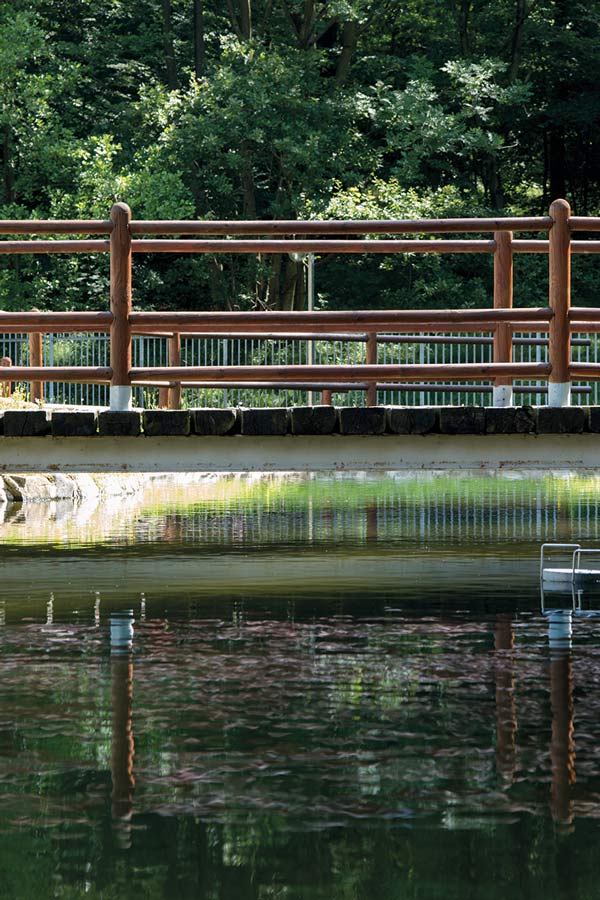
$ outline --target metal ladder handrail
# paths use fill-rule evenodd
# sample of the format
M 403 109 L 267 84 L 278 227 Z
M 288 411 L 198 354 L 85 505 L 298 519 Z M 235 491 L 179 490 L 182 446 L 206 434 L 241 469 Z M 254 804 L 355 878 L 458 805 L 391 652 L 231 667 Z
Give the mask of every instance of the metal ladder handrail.
M 552 543 L 550 542 L 542 544 L 540 556 L 540 579 L 543 580 L 544 563 L 545 553 L 546 549 L 550 548 L 557 549 L 572 549 L 576 552 L 581 549 L 581 545 L 577 543 Z
M 580 567 L 580 562 L 582 554 L 589 555 L 600 555 L 600 548 L 595 548 L 585 549 L 579 548 L 574 551 L 573 555 L 572 566 L 572 577 L 574 581 L 576 571 L 578 571 Z M 598 569 L 598 573 L 600 576 L 600 569 Z

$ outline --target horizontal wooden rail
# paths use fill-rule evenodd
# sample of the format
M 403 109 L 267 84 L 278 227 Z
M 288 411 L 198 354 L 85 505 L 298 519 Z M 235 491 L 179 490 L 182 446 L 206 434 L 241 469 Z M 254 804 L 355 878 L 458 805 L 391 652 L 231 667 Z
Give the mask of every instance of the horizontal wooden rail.
M 233 239 L 185 240 L 169 239 L 161 240 L 145 239 L 132 241 L 132 253 L 193 253 L 197 254 L 216 253 L 250 254 L 257 253 L 292 253 L 340 254 L 445 253 L 473 254 L 494 253 L 496 245 L 494 240 L 476 240 L 472 239 L 456 240 L 431 239 L 417 240 L 330 240 L 326 239 L 300 240 L 291 239 L 267 240 L 258 238 L 247 241 Z M 110 242 L 106 240 L 80 239 L 76 240 L 0 240 L 0 254 L 19 254 L 110 253 Z M 518 240 L 511 241 L 511 251 L 516 254 L 549 254 L 549 242 L 545 240 Z M 576 254 L 600 254 L 600 240 L 571 241 L 571 251 Z
M 587 240 L 585 241 L 571 241 L 571 252 L 579 254 L 595 254 L 600 253 L 600 241 Z
M 600 307 L 595 307 L 591 308 L 585 307 L 571 307 L 568 316 L 570 322 L 574 325 L 578 326 L 580 322 L 600 322 Z
M 552 217 L 537 217 L 428 219 L 408 220 L 313 220 L 307 221 L 293 220 L 211 221 L 169 220 L 159 221 L 131 220 L 130 228 L 131 234 L 192 234 L 215 235 L 289 235 L 312 234 L 316 235 L 335 234 L 373 234 L 482 233 L 502 230 L 513 231 L 549 231 L 552 226 Z
M 171 382 L 206 381 L 225 383 L 229 381 L 241 382 L 262 380 L 266 381 L 319 383 L 332 382 L 378 382 L 431 379 L 469 380 L 502 376 L 516 378 L 543 378 L 551 372 L 551 366 L 541 363 L 470 363 L 466 364 L 421 364 L 348 365 L 228 366 L 144 367 L 133 367 L 130 372 L 132 383 L 167 380 Z
M 237 254 L 260 253 L 303 253 L 336 254 L 374 253 L 381 254 L 400 253 L 494 253 L 496 241 L 490 240 L 360 240 L 262 240 L 257 238 L 250 240 L 222 240 L 218 239 L 202 240 L 189 239 L 185 240 L 171 239 L 161 240 L 145 239 L 132 241 L 132 250 L 133 254 L 144 253 L 232 253 Z
M 260 333 L 266 331 L 272 333 L 305 330 L 313 335 L 338 329 L 350 332 L 379 331 L 393 331 L 416 328 L 434 331 L 450 330 L 454 327 L 466 331 L 491 330 L 501 323 L 511 324 L 518 331 L 542 331 L 552 318 L 552 310 L 548 307 L 517 309 L 412 310 L 290 312 L 135 312 L 130 315 L 131 330 L 151 333 L 154 329 L 182 333 L 202 330 L 229 334 L 239 332 Z
M 238 332 L 228 335 L 221 332 L 185 332 L 180 334 L 181 340 L 224 340 L 241 341 L 250 340 L 254 341 L 305 342 L 312 339 L 324 342 L 339 343 L 364 343 L 369 339 L 365 333 L 350 334 L 346 333 L 322 333 L 306 331 L 290 333 L 248 332 Z M 414 344 L 488 346 L 493 345 L 493 337 L 489 336 L 410 334 L 393 334 L 377 333 L 377 343 L 381 345 L 386 344 Z M 548 346 L 548 338 L 520 337 L 513 337 L 513 345 L 536 346 Z M 172 336 L 170 332 L 143 332 L 133 329 L 135 334 L 168 339 Z M 579 346 L 591 346 L 590 338 L 573 338 L 571 344 Z
M 0 381 L 46 381 L 80 383 L 109 383 L 112 376 L 112 369 L 108 367 L 78 366 L 14 366 L 6 369 L 0 367 Z
M 0 312 L 0 333 L 60 333 L 87 332 L 91 333 L 108 332 L 113 318 L 111 312 L 36 312 Z
M 430 382 L 418 383 L 402 383 L 396 384 L 392 383 L 378 384 L 376 388 L 391 391 L 401 391 L 431 393 L 438 391 L 452 393 L 481 393 L 491 392 L 494 384 L 463 384 L 459 385 L 453 384 L 438 384 Z M 548 393 L 548 385 L 514 385 L 513 389 L 514 393 L 526 394 L 531 393 Z M 586 394 L 591 393 L 591 388 L 587 386 L 573 386 L 572 391 L 579 394 Z
M 106 240 L 40 240 L 8 241 L 0 240 L 0 254 L 15 254 L 19 255 L 30 254 L 87 253 L 106 253 L 110 251 L 110 242 Z
M 13 235 L 24 234 L 110 234 L 112 230 L 112 222 L 108 220 L 0 220 L 0 234 L 9 234 Z
M 600 379 L 600 363 L 586 362 L 572 362 L 569 367 L 569 372 L 572 378 L 593 379 L 591 380 Z
M 568 222 L 571 231 L 584 231 L 591 232 L 600 231 L 600 217 L 590 217 L 570 216 Z
M 335 392 L 344 392 L 358 390 L 367 390 L 370 385 L 365 382 L 350 383 L 336 382 L 327 383 L 315 382 L 263 381 L 241 381 L 237 382 L 227 381 L 196 380 L 176 382 L 184 389 L 229 389 L 242 388 L 248 390 L 298 390 L 302 391 L 331 390 Z M 163 388 L 169 388 L 172 383 L 164 380 L 136 380 L 136 385 Z
M 242 381 L 238 382 L 204 381 L 180 381 L 182 389 L 233 389 L 238 388 L 250 390 L 329 390 L 335 393 L 343 393 L 351 391 L 367 390 L 370 385 L 366 382 L 362 383 L 322 382 L 310 382 Z M 377 382 L 377 390 L 433 393 L 437 392 L 452 393 L 488 393 L 492 391 L 493 385 L 491 381 L 484 384 L 462 384 L 427 382 L 410 382 L 400 383 Z M 522 394 L 533 393 L 547 393 L 548 385 L 514 385 L 514 392 Z M 172 382 L 154 380 L 135 381 L 140 386 L 167 388 Z M 572 392 L 583 395 L 591 393 L 591 387 L 573 385 Z

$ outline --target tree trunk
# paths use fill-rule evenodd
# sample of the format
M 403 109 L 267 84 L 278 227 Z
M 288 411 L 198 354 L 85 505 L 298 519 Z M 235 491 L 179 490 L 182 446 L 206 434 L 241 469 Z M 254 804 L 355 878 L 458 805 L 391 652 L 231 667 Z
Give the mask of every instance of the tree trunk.
M 306 271 L 304 263 L 297 263 L 297 275 L 294 294 L 293 310 L 300 311 L 305 308 L 305 297 L 306 293 L 305 288 L 305 273 Z
M 251 0 L 240 0 L 240 30 L 245 41 L 250 41 L 252 37 L 252 19 Z
M 12 137 L 12 133 L 9 125 L 5 125 L 3 131 L 3 143 L 2 147 L 3 159 L 3 177 L 5 204 L 13 203 L 15 199 L 14 182 L 14 172 L 12 162 L 12 148 L 13 144 Z
M 297 280 L 298 280 L 298 270 L 303 264 L 290 259 L 286 257 L 282 265 L 284 276 L 281 283 L 280 295 L 277 299 L 277 309 L 288 311 L 293 310 L 295 301 Z
M 277 308 L 280 289 L 280 280 L 282 265 L 282 254 L 274 254 L 271 258 L 271 272 L 269 282 L 267 298 L 267 304 L 269 308 Z
M 483 167 L 483 175 L 486 189 L 490 204 L 495 210 L 501 210 L 504 206 L 504 197 L 502 188 L 497 156 L 491 154 L 484 160 Z
M 565 135 L 563 127 L 559 126 L 554 126 L 549 129 L 549 162 L 550 202 L 556 199 L 562 199 L 566 198 L 567 190 L 567 171 L 566 158 Z
M 514 81 L 517 76 L 521 62 L 524 26 L 529 13 L 528 3 L 527 0 L 516 0 L 515 21 L 511 43 L 511 57 L 508 74 L 508 78 L 510 82 Z
M 302 24 L 300 29 L 299 38 L 300 46 L 304 49 L 308 49 L 314 37 L 315 15 L 315 5 L 314 0 L 305 0 L 304 5 L 304 10 Z
M 172 22 L 172 7 L 171 0 L 162 0 L 163 24 L 163 41 L 167 84 L 170 90 L 176 90 L 178 86 L 177 74 L 174 49 Z
M 358 24 L 355 20 L 344 23 L 342 30 L 342 50 L 339 57 L 336 71 L 335 80 L 338 85 L 342 85 L 346 80 L 348 76 L 358 40 Z
M 243 142 L 241 149 L 243 158 L 243 164 L 241 174 L 241 179 L 243 198 L 243 206 L 244 218 L 253 220 L 257 218 L 257 212 L 255 187 L 252 163 L 252 156 L 250 148 L 247 142 Z
M 204 76 L 206 59 L 205 54 L 204 22 L 203 15 L 203 0 L 194 0 L 194 67 L 196 78 Z
M 469 24 L 471 9 L 471 4 L 470 0 L 460 0 L 458 8 L 458 19 L 459 41 L 459 46 L 461 55 L 467 57 L 470 53 L 470 43 Z

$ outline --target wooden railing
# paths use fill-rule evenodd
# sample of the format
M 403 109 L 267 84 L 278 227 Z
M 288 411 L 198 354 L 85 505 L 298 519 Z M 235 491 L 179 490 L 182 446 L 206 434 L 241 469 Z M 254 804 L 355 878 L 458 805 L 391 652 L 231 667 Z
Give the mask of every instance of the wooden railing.
M 42 381 L 56 381 L 111 384 L 111 408 L 126 409 L 131 403 L 132 385 L 154 385 L 162 389 L 162 401 L 171 406 L 179 404 L 181 387 L 258 385 L 319 388 L 329 402 L 333 390 L 359 386 L 366 391 L 368 404 L 375 404 L 377 387 L 399 383 L 490 380 L 494 386 L 494 401 L 498 406 L 511 404 L 513 379 L 548 379 L 548 404 L 557 406 L 569 404 L 572 378 L 600 378 L 600 363 L 571 363 L 571 334 L 600 332 L 600 309 L 570 308 L 570 254 L 600 253 L 600 240 L 571 240 L 572 231 L 600 232 L 600 218 L 571 217 L 568 202 L 556 200 L 547 217 L 381 221 L 135 221 L 125 203 L 115 204 L 108 220 L 40 221 L 0 221 L 1 235 L 101 235 L 98 239 L 0 240 L 0 253 L 108 253 L 110 257 L 110 310 L 94 312 L 0 312 L 0 333 L 28 333 L 30 337 L 30 366 L 0 367 L 0 382 L 31 381 L 34 397 L 40 397 Z M 135 253 L 203 253 L 488 253 L 494 256 L 493 308 L 450 310 L 391 310 L 300 312 L 140 312 L 132 310 L 132 258 Z M 332 332 L 365 337 L 365 363 L 353 365 L 235 366 L 181 366 L 181 339 L 187 335 L 251 335 L 264 338 L 283 334 L 310 340 Z M 434 333 L 491 333 L 493 337 L 493 363 L 403 364 L 377 364 L 377 344 L 403 332 L 423 330 Z M 110 366 L 42 366 L 41 334 L 69 332 L 110 332 Z M 519 253 L 540 253 L 549 255 L 549 304 L 543 308 L 513 308 L 513 256 Z M 169 366 L 132 368 L 131 346 L 133 333 L 169 336 Z M 549 332 L 548 363 L 515 363 L 512 358 L 513 332 Z M 447 234 L 488 233 L 490 238 L 353 239 L 353 235 Z M 547 239 L 514 239 L 513 232 L 548 234 Z M 156 238 L 147 235 L 173 235 L 178 237 Z

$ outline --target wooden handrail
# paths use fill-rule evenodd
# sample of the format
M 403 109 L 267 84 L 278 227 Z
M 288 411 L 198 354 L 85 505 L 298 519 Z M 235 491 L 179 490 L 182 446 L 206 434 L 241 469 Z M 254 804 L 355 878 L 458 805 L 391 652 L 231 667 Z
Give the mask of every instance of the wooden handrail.
M 10 380 L 109 381 L 121 405 L 134 384 L 165 379 L 169 406 L 178 406 L 181 383 L 249 383 L 320 384 L 324 398 L 337 386 L 350 384 L 365 387 L 368 405 L 375 403 L 378 385 L 447 379 L 455 381 L 488 379 L 509 395 L 513 378 L 549 378 L 550 403 L 567 403 L 571 379 L 576 373 L 596 378 L 599 364 L 571 363 L 570 348 L 572 333 L 600 332 L 600 309 L 570 309 L 570 254 L 600 253 L 600 240 L 571 240 L 572 232 L 600 232 L 600 217 L 573 217 L 565 200 L 552 203 L 549 216 L 396 220 L 158 221 L 133 220 L 126 204 L 116 203 L 107 220 L 0 220 L 0 235 L 32 235 L 28 240 L 0 239 L 0 254 L 110 253 L 111 289 L 110 312 L 0 313 L 0 332 L 30 334 L 32 363 L 41 362 L 41 335 L 45 333 L 110 332 L 110 367 L 11 367 Z M 454 253 L 494 254 L 494 309 L 285 312 L 132 312 L 132 257 L 134 253 L 286 253 L 290 252 L 327 254 Z M 193 334 L 287 340 L 334 339 L 366 342 L 366 363 L 353 366 L 240 366 L 208 367 L 180 366 L 180 338 Z M 490 332 L 490 337 L 448 339 L 494 343 L 494 363 L 378 365 L 377 344 L 443 340 L 423 333 L 437 334 Z M 549 255 L 550 289 L 548 306 L 532 309 L 512 308 L 512 261 L 515 254 L 536 253 Z M 131 368 L 131 340 L 135 334 L 157 334 L 169 340 L 169 367 Z M 515 332 L 549 332 L 549 363 L 514 363 L 511 358 Z M 547 238 L 513 238 L 512 232 L 546 233 Z M 423 237 L 444 234 L 458 235 L 456 239 Z M 73 235 L 73 239 L 43 239 L 55 235 Z M 486 239 L 460 237 L 467 234 L 489 235 Z M 416 336 L 402 335 L 403 330 L 422 332 Z M 9 380 L 5 369 L 0 381 Z M 414 235 L 409 240 L 395 235 Z
M 14 235 L 23 234 L 110 234 L 112 230 L 112 222 L 108 220 L 35 220 L 0 220 L 0 234 L 9 234 Z
M 0 312 L 0 333 L 31 333 L 37 331 L 42 333 L 103 332 L 109 332 L 113 317 L 110 312 L 100 312 L 84 311 L 77 312 Z
M 400 220 L 252 220 L 240 221 L 206 220 L 199 221 L 185 220 L 132 220 L 130 226 L 131 234 L 192 234 L 215 235 L 249 235 L 356 234 L 486 233 L 500 230 L 519 231 L 549 231 L 552 226 L 552 217 L 467 218 Z
M 27 381 L 31 382 L 42 381 L 60 381 L 74 383 L 109 383 L 112 375 L 111 367 L 80 366 L 13 366 L 5 369 L 0 367 L 0 381 Z
M 499 376 L 518 378 L 543 378 L 551 373 L 550 365 L 543 363 L 469 363 L 465 364 L 447 364 L 313 365 L 269 366 L 187 366 L 178 368 L 166 367 L 133 367 L 130 372 L 131 382 L 135 384 L 150 381 L 209 381 L 223 383 L 230 381 L 246 382 L 258 380 L 288 382 L 383 382 L 389 381 L 431 379 L 475 380 L 483 378 L 493 379 Z
M 260 253 L 298 253 L 345 254 L 368 253 L 387 254 L 400 252 L 411 253 L 494 253 L 495 242 L 491 240 L 443 240 L 439 239 L 411 240 L 331 240 L 327 239 L 309 240 L 294 240 L 290 239 L 270 240 L 256 238 L 251 240 L 221 239 L 198 240 L 190 239 L 181 240 L 175 239 L 156 240 L 152 239 L 132 240 L 133 253 L 232 253 L 237 254 Z
M 71 253 L 110 253 L 110 242 L 106 240 L 87 240 L 36 240 L 14 241 L 0 241 L 0 254 L 48 254 Z
M 434 331 L 455 328 L 462 330 L 491 330 L 501 323 L 511 324 L 518 330 L 543 330 L 540 326 L 551 321 L 554 312 L 548 307 L 514 309 L 410 310 L 287 312 L 274 311 L 250 312 L 131 312 L 130 319 L 132 330 L 150 333 L 155 329 L 182 333 L 205 330 L 215 333 L 234 333 L 241 330 L 251 333 L 267 331 L 272 333 L 303 329 L 315 335 L 337 329 L 352 332 L 369 330 L 388 331 L 410 328 L 420 328 Z

